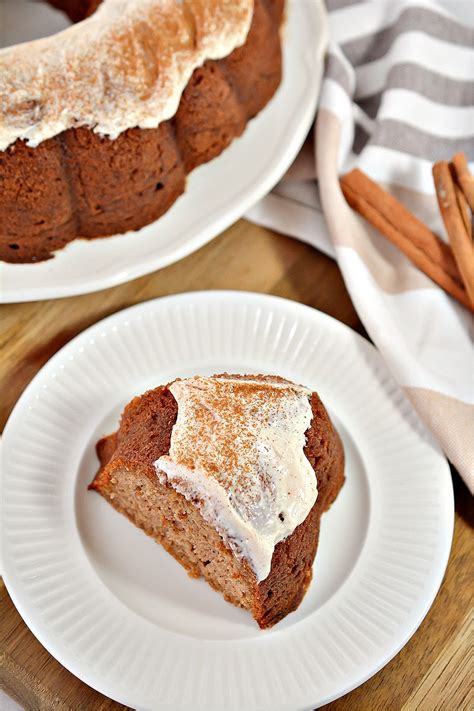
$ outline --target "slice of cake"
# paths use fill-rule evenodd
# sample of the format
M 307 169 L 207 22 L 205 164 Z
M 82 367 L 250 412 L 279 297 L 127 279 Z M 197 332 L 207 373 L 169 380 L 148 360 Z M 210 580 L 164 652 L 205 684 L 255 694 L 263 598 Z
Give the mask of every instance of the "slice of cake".
M 231 603 L 249 610 L 261 628 L 270 627 L 299 606 L 312 578 L 312 567 L 318 543 L 320 518 L 335 499 L 344 481 L 344 455 L 341 442 L 317 394 L 276 376 L 242 376 L 223 374 L 210 377 L 196 376 L 156 388 L 132 400 L 124 410 L 118 431 L 98 441 L 97 452 L 102 465 L 90 486 L 133 522 L 165 547 L 193 577 L 203 577 Z

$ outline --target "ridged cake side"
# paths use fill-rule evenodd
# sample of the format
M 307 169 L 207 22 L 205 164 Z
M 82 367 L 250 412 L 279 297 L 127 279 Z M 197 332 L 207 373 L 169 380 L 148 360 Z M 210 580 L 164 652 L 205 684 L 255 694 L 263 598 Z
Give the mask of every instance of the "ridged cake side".
M 69 129 L 31 149 L 22 141 L 17 141 L 0 155 L 0 259 L 10 262 L 33 262 L 51 258 L 53 252 L 77 237 L 93 238 L 139 229 L 164 214 L 184 190 L 186 174 L 199 165 L 219 155 L 244 129 L 248 120 L 257 114 L 275 93 L 281 78 L 281 53 L 279 32 L 284 4 L 281 0 L 255 0 L 254 13 L 246 43 L 221 60 L 208 61 L 194 72 L 183 93 L 176 116 L 153 129 L 132 128 L 122 133 L 114 140 L 102 137 L 85 127 Z M 69 3 L 69 13 L 75 17 L 73 5 Z

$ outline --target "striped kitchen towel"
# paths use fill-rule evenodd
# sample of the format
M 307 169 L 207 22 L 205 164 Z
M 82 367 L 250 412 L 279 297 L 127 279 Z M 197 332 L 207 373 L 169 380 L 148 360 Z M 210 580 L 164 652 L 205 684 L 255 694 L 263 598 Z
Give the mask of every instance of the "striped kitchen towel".
M 451 12 L 450 3 L 418 2 L 400 0 L 364 2 L 345 0 L 327 0 L 330 39 L 315 129 L 316 157 L 309 141 L 283 181 L 249 213 L 248 218 L 305 240 L 337 259 L 358 314 L 395 377 L 473 493 L 474 489 L 474 378 L 473 325 L 471 315 L 408 261 L 403 255 L 346 205 L 337 177 L 357 166 L 388 190 L 439 235 L 446 237 L 437 204 L 431 172 L 432 163 L 463 150 L 474 170 L 474 28 L 465 18 L 473 15 L 474 1 L 454 2 L 458 17 Z

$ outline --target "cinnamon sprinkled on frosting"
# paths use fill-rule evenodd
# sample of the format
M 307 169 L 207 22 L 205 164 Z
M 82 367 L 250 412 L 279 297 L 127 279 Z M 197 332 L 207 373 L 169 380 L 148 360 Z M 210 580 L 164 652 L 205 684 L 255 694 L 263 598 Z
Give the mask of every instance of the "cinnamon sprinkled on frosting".
M 185 380 L 177 380 L 168 387 L 178 403 L 178 417 L 172 432 L 169 454 L 161 457 L 155 464 L 158 476 L 200 507 L 203 517 L 216 528 L 235 553 L 247 559 L 260 582 L 269 575 L 274 546 L 293 532 L 296 527 L 305 520 L 317 497 L 317 484 L 314 472 L 304 453 L 305 433 L 311 425 L 312 411 L 309 399 L 311 391 L 282 379 L 266 376 L 239 378 L 231 376 L 196 377 Z
M 253 13 L 253 0 L 189 0 L 185 3 L 174 0 L 104 0 L 91 17 L 53 36 L 0 50 L 0 150 L 4 150 L 17 139 L 23 139 L 33 147 L 69 128 L 87 125 L 96 132 L 114 138 L 129 128 L 155 128 L 176 113 L 182 93 L 194 70 L 208 59 L 222 59 L 246 41 Z

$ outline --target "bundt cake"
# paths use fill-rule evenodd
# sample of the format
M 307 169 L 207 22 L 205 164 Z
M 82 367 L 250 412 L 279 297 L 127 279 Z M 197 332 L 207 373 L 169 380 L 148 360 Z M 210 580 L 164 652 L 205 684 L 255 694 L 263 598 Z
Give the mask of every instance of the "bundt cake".
M 202 577 L 231 603 L 249 610 L 261 628 L 269 628 L 298 607 L 310 583 L 319 534 L 320 518 L 335 499 L 344 481 L 344 455 L 341 442 L 317 393 L 275 376 L 241 376 L 221 374 L 210 377 L 193 377 L 156 388 L 133 400 L 126 406 L 117 432 L 100 440 L 97 445 L 100 468 L 90 486 L 139 527 L 162 544 L 193 577 Z
M 280 30 L 285 0 L 60 0 L 49 0 L 50 4 L 65 11 L 76 24 L 57 35 L 0 50 L 0 259 L 10 262 L 42 261 L 77 237 L 92 238 L 136 230 L 162 216 L 184 190 L 187 172 L 219 155 L 265 105 L 277 89 L 281 76 Z

